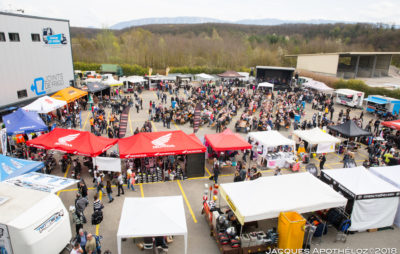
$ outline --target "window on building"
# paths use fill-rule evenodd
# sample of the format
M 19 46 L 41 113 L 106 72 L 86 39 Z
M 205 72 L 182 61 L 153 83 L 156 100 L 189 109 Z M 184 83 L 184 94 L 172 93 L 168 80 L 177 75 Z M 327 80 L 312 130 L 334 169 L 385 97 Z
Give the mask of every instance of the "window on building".
M 6 38 L 4 32 L 0 32 L 0 41 L 6 41 Z
M 40 42 L 40 35 L 38 34 L 31 34 L 32 41 L 35 42 Z
M 24 98 L 27 97 L 27 90 L 25 89 L 23 90 L 21 90 L 17 91 L 18 99 Z
M 19 42 L 20 40 L 19 34 L 17 33 L 9 33 L 9 37 L 10 41 Z

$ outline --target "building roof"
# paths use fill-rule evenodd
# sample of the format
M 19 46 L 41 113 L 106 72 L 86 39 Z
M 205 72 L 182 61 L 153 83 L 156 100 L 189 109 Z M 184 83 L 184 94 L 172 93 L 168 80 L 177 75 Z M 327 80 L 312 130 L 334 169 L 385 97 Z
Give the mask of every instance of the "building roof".
M 324 53 L 306 54 L 302 54 L 286 55 L 286 57 L 290 57 L 305 56 L 312 56 L 331 55 L 347 56 L 358 55 L 400 55 L 400 52 L 336 52 L 332 53 Z
M 256 69 L 266 69 L 281 70 L 295 71 L 295 68 L 291 67 L 287 67 L 273 66 L 256 66 Z
M 17 16 L 17 17 L 28 18 L 40 19 L 56 21 L 68 22 L 69 24 L 69 20 L 63 19 L 54 18 L 44 17 L 35 16 L 22 14 L 14 13 L 4 12 L 0 12 L 0 15 Z

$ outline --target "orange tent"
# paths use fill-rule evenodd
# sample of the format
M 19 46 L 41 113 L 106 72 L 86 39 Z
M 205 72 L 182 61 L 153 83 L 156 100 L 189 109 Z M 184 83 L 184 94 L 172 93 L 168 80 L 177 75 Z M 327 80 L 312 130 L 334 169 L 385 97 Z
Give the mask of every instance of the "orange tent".
M 68 103 L 69 103 L 87 95 L 88 93 L 79 89 L 75 88 L 70 86 L 59 91 L 53 95 L 50 97 L 52 97 L 59 100 L 65 101 Z

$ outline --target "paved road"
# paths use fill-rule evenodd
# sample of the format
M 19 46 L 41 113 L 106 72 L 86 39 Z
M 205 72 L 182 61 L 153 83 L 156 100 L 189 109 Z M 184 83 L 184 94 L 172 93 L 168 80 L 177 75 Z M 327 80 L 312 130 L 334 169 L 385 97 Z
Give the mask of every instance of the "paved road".
M 99 226 L 95 227 L 87 223 L 83 229 L 93 233 L 98 233 L 104 237 L 103 244 L 103 251 L 108 249 L 117 254 L 117 240 L 116 236 L 124 197 L 146 197 L 159 196 L 186 195 L 185 208 L 186 218 L 188 229 L 188 254 L 201 254 L 205 253 L 214 254 L 219 253 L 216 243 L 210 238 L 206 222 L 200 213 L 202 205 L 202 196 L 204 189 L 204 184 L 211 182 L 207 179 L 209 175 L 207 171 L 204 177 L 185 180 L 161 183 L 149 183 L 136 185 L 137 192 L 126 190 L 126 194 L 120 197 L 115 197 L 115 201 L 109 205 L 107 197 L 102 197 L 105 204 L 104 215 L 104 220 Z M 336 231 L 331 228 L 320 244 L 311 246 L 317 248 L 386 248 L 391 247 L 400 248 L 400 229 L 396 229 L 370 233 L 365 232 L 349 235 L 346 243 L 334 242 Z M 137 113 L 135 107 L 130 110 L 127 136 L 132 135 L 136 127 L 141 127 L 148 118 L 149 100 L 157 101 L 156 93 L 145 90 L 142 94 L 144 110 Z M 341 156 L 336 154 L 327 154 L 326 169 L 342 168 Z M 67 208 L 74 203 L 76 189 L 70 189 L 58 193 Z M 184 253 L 183 237 L 175 237 L 170 247 L 169 253 Z M 123 242 L 123 253 L 143 253 L 134 246 L 133 239 Z M 233 171 L 224 169 L 220 178 L 220 182 L 233 182 Z M 90 112 L 82 112 L 82 130 L 90 130 L 89 121 Z M 86 210 L 85 214 L 89 219 L 92 212 L 94 190 L 90 190 L 89 195 L 90 206 Z M 187 133 L 191 133 L 192 129 L 187 125 L 179 125 L 172 123 L 171 130 L 180 129 Z M 367 156 L 367 152 L 363 149 L 356 154 L 356 161 L 359 166 Z M 211 129 L 207 127 L 201 127 L 197 134 L 199 138 L 208 133 L 215 133 L 215 129 Z M 159 123 L 152 122 L 153 131 L 159 131 L 168 130 Z M 84 169 L 82 174 L 89 186 L 93 185 L 89 175 Z M 310 119 L 314 111 L 307 105 L 306 119 Z M 233 120 L 228 127 L 233 131 L 235 122 L 240 113 Z M 337 115 L 342 107 L 337 105 L 334 118 L 337 119 Z M 55 174 L 69 176 L 70 172 L 63 174 L 58 168 Z M 272 171 L 264 171 L 262 175 L 267 176 L 273 175 Z M 281 134 L 288 136 L 291 131 L 283 130 Z M 355 115 L 359 116 L 360 110 L 353 110 Z M 285 186 L 281 187 L 277 192 L 285 191 Z M 292 173 L 287 170 L 283 170 L 283 174 Z M 276 222 L 272 220 L 268 222 L 272 225 Z M 274 193 L 265 193 L 265 195 L 274 195 Z M 149 221 L 153 218 L 142 218 Z M 170 103 L 170 97 L 168 96 L 167 102 Z M 117 191 L 114 187 L 114 197 Z M 74 233 L 75 227 L 71 225 Z M 111 111 L 107 109 L 107 115 Z M 369 119 L 368 113 L 365 118 Z M 319 163 L 314 160 L 315 165 Z

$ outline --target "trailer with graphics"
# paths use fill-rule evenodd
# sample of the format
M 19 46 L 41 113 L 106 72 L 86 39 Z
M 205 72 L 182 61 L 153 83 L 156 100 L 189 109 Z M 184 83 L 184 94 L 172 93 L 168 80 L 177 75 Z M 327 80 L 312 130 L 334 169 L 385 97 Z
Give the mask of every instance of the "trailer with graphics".
M 3 64 L 0 73 L 1 80 L 0 85 L 3 95 L 0 101 L 0 111 L 5 108 L 13 106 L 23 106 L 43 95 L 50 95 L 69 86 L 74 84 L 74 75 L 69 24 L 69 20 L 56 19 L 0 12 L 0 53 Z
M 69 243 L 72 236 L 68 211 L 63 204 L 60 198 L 55 194 L 12 185 L 2 182 L 0 185 L 0 253 L 15 254 L 21 253 L 28 254 L 49 254 L 60 253 Z

